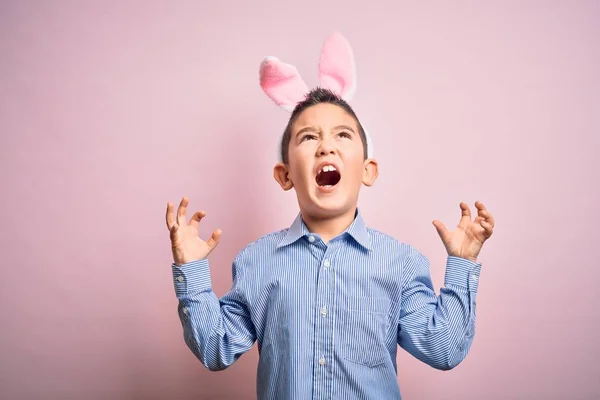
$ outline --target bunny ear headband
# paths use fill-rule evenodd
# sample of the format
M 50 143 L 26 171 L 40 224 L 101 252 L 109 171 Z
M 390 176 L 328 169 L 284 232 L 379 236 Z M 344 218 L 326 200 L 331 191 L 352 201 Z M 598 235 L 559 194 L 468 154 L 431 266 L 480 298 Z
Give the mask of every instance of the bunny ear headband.
M 350 101 L 353 97 L 356 89 L 356 71 L 353 51 L 348 41 L 339 32 L 335 32 L 328 37 L 323 45 L 318 66 L 320 84 L 322 88 L 330 90 L 346 101 Z M 309 90 L 307 85 L 294 66 L 283 62 L 276 57 L 265 57 L 260 66 L 260 85 L 267 96 L 283 109 L 291 113 L 297 104 L 305 99 Z M 370 136 L 365 130 L 368 153 L 368 157 L 372 157 L 372 146 Z

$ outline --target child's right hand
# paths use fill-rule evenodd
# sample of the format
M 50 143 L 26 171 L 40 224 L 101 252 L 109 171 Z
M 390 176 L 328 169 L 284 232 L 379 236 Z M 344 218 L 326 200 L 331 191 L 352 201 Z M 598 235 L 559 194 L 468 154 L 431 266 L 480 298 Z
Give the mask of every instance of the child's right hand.
M 186 213 L 188 202 L 187 198 L 183 197 L 179 206 L 176 218 L 174 214 L 174 205 L 168 202 L 167 204 L 166 221 L 170 234 L 171 244 L 174 262 L 178 267 L 188 262 L 196 260 L 201 260 L 207 257 L 218 244 L 220 239 L 221 232 L 218 228 L 207 241 L 200 240 L 198 228 L 200 220 L 207 214 L 203 211 L 196 212 L 191 218 L 190 222 L 186 224 Z

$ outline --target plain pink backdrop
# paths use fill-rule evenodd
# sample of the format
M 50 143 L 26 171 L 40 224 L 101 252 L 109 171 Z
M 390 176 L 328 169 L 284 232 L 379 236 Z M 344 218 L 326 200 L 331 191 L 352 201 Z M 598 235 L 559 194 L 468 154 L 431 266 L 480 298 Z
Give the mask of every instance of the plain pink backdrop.
M 440 219 L 452 227 L 459 219 L 459 201 L 484 201 L 497 218 L 495 234 L 483 249 L 476 338 L 469 356 L 451 372 L 436 371 L 399 350 L 399 380 L 405 399 L 589 399 L 600 395 L 599 370 L 598 312 L 600 140 L 600 3 L 591 1 L 402 2 L 346 1 L 249 2 L 185 1 L 139 1 L 1 1 L 0 6 L 0 176 L 1 182 L 0 397 L 4 399 L 250 399 L 255 397 L 256 346 L 225 372 L 212 373 L 204 369 L 184 344 L 170 270 L 171 256 L 164 219 L 165 205 L 189 195 L 192 210 L 206 209 L 203 236 L 219 226 L 223 231 L 222 243 L 210 258 L 214 289 L 220 297 L 231 285 L 231 260 L 242 247 L 262 234 L 288 226 L 298 212 L 293 192 L 283 193 L 272 177 L 278 139 L 288 116 L 263 95 L 258 85 L 258 68 L 263 56 L 274 55 L 296 65 L 311 87 L 317 84 L 317 62 L 322 41 L 337 28 L 353 45 L 358 65 L 358 89 L 353 104 L 373 138 L 382 174 L 374 187 L 363 190 L 360 206 L 369 225 L 417 247 L 431 259 L 431 273 L 437 291 L 443 283 L 445 251 L 430 221 Z

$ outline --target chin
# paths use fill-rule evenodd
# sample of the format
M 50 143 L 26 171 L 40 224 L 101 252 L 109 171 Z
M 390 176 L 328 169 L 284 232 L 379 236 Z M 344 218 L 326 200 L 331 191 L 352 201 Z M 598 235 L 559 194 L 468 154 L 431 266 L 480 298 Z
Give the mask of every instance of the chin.
M 301 208 L 306 212 L 313 217 L 322 218 L 331 218 L 340 216 L 355 210 L 356 206 L 350 203 L 347 196 L 339 195 L 337 196 L 329 196 L 325 198 L 321 196 L 314 196 Z

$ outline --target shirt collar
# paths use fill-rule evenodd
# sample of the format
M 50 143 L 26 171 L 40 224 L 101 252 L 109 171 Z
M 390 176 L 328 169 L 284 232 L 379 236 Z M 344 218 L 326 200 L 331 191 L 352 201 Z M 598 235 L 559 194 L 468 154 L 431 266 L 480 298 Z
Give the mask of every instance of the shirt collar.
M 367 250 L 371 250 L 371 240 L 365 223 L 359 209 L 356 209 L 355 218 L 347 229 L 343 232 L 354 239 L 357 243 Z M 308 229 L 302 218 L 301 213 L 298 213 L 294 221 L 287 231 L 286 235 L 285 235 L 277 246 L 277 248 L 283 247 L 293 243 L 303 237 L 307 236 L 311 233 Z

